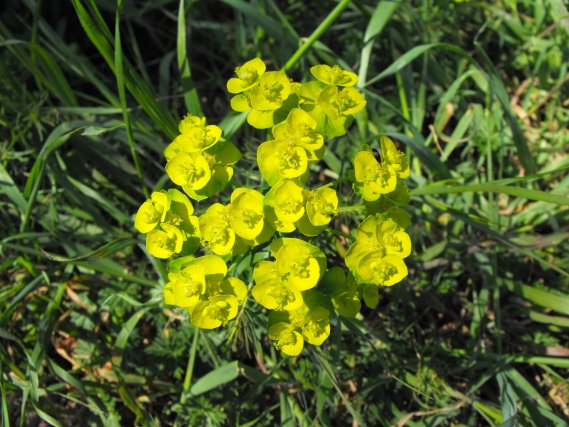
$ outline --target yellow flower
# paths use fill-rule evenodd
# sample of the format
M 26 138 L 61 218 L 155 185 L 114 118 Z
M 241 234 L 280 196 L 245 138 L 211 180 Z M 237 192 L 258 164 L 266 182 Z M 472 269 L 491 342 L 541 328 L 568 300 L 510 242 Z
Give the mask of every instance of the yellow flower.
M 357 83 L 358 79 L 357 75 L 355 73 L 344 70 L 337 65 L 331 67 L 325 64 L 322 64 L 311 67 L 310 71 L 317 80 L 329 85 L 346 86 L 346 87 L 353 86 Z
M 182 249 L 184 241 L 185 240 L 181 232 L 177 227 L 164 223 L 161 226 L 162 230 L 155 228 L 148 233 L 146 239 L 146 247 L 148 252 L 157 258 L 165 259 L 171 257 L 173 254 L 180 253 Z
M 274 186 L 280 179 L 291 179 L 300 177 L 307 171 L 308 163 L 307 153 L 305 149 L 285 140 L 273 140 L 262 143 L 258 148 L 257 153 L 257 160 L 261 173 L 270 186 Z
M 311 223 L 315 226 L 323 226 L 328 224 L 331 220 L 333 215 L 336 215 L 338 211 L 338 197 L 336 191 L 331 188 L 320 188 L 320 189 L 308 192 L 306 192 L 306 212 Z
M 337 86 L 329 86 L 321 92 L 318 101 L 324 112 L 333 119 L 337 118 L 339 116 L 352 116 L 366 107 L 366 101 L 362 94 L 357 90 L 355 88 L 349 87 L 339 90 Z
M 238 77 L 230 78 L 227 83 L 227 89 L 229 93 L 238 94 L 251 89 L 257 85 L 261 76 L 265 73 L 266 67 L 265 63 L 259 58 L 255 58 L 240 66 L 235 68 L 235 73 Z
M 231 202 L 227 207 L 228 216 L 231 227 L 237 235 L 247 240 L 252 240 L 259 236 L 263 230 L 264 224 L 264 212 L 263 195 L 256 190 L 245 188 L 239 188 L 234 190 L 231 196 Z
M 269 261 L 261 261 L 255 265 L 253 276 L 256 284 L 252 289 L 252 294 L 256 301 L 264 307 L 270 309 L 281 310 L 293 310 L 299 308 L 303 302 L 302 296 L 300 290 L 294 286 L 290 286 L 286 280 L 277 269 L 276 263 Z
M 383 286 L 391 286 L 401 281 L 407 276 L 408 272 L 406 265 L 402 259 L 394 255 L 381 256 L 381 252 L 378 251 L 369 253 L 363 256 L 358 265 L 358 273 L 365 282 Z
M 407 274 L 407 269 L 402 259 L 410 255 L 411 251 L 411 241 L 409 235 L 394 221 L 383 215 L 379 214 L 375 216 L 368 216 L 356 231 L 356 241 L 349 249 L 345 257 L 346 264 L 356 279 L 357 283 L 374 283 L 389 286 L 402 280 Z M 385 271 L 393 273 L 396 281 L 392 281 L 384 278 L 378 278 L 380 273 L 374 273 L 369 269 L 381 269 L 383 264 Z M 384 264 L 379 263 L 382 258 L 386 260 Z M 395 270 L 386 269 L 392 265 Z M 377 267 L 372 268 L 372 261 Z M 364 265 L 364 258 L 368 265 Z
M 169 281 L 164 287 L 163 291 L 166 304 L 189 308 L 195 306 L 206 291 L 206 283 L 204 267 L 199 265 L 191 265 L 186 267 L 179 272 L 175 273 L 169 273 L 168 276 Z
M 180 152 L 167 162 L 165 169 L 168 175 L 174 183 L 183 187 L 188 187 L 194 190 L 199 190 L 205 187 L 211 178 L 211 171 L 207 161 L 204 156 L 198 153 L 188 153 Z
M 283 322 L 271 324 L 268 330 L 268 335 L 276 349 L 282 351 L 285 355 L 292 356 L 298 356 L 301 352 L 304 345 L 304 341 L 302 335 L 294 329 L 293 325 Z
M 284 311 L 272 311 L 269 315 L 269 337 L 277 349 L 288 355 L 296 355 L 301 352 L 304 342 L 314 345 L 321 345 L 328 337 L 330 333 L 330 303 L 327 297 L 317 291 L 311 290 L 303 293 L 303 304 L 294 310 Z
M 215 203 L 208 208 L 206 212 L 199 217 L 199 221 L 202 240 L 215 254 L 224 255 L 231 253 L 236 241 L 235 234 L 229 223 L 229 216 L 227 212 L 227 208 L 219 203 Z
M 161 191 L 163 192 L 153 192 L 151 195 L 151 199 L 144 202 L 139 208 L 135 217 L 135 228 L 141 233 L 147 233 L 154 229 L 159 223 L 159 222 L 164 220 L 164 217 L 169 209 L 170 205 L 170 199 L 167 194 L 168 193 Z
M 278 71 L 271 71 L 263 74 L 260 78 L 258 86 L 253 89 L 250 95 L 250 102 L 253 110 L 268 111 L 272 111 L 276 110 L 282 106 L 283 102 L 287 99 L 291 92 L 291 87 L 289 79 L 284 72 Z
M 299 108 L 293 108 L 290 112 L 286 120 L 274 126 L 272 132 L 275 139 L 288 141 L 311 151 L 319 150 L 324 144 L 324 139 L 322 135 L 318 134 L 315 130 L 317 125 L 315 120 L 306 112 Z
M 303 189 L 299 184 L 292 180 L 285 179 L 278 182 L 274 185 L 266 195 L 264 199 L 264 204 L 271 208 L 276 218 L 282 225 L 291 224 L 293 229 L 288 232 L 295 230 L 294 222 L 300 219 L 304 213 L 304 194 Z M 286 231 L 276 227 L 280 231 Z
M 224 325 L 230 320 L 236 317 L 239 309 L 239 304 L 235 296 L 229 295 L 216 295 L 218 296 L 211 297 L 207 300 L 199 302 L 193 309 L 191 313 L 191 323 L 198 328 L 207 329 L 213 329 Z
M 395 190 L 397 183 L 397 176 L 392 166 L 378 163 L 371 151 L 359 151 L 354 159 L 355 179 L 354 187 L 362 196 L 365 201 L 375 201 L 383 194 L 391 193 Z
M 300 239 L 292 238 L 281 238 L 274 241 L 271 245 L 271 250 L 276 259 L 276 265 L 278 274 L 286 278 L 287 284 L 301 290 L 305 290 L 313 288 L 318 282 L 326 270 L 326 264 L 327 262 L 325 254 L 316 247 Z
M 380 146 L 382 155 L 385 162 L 393 167 L 399 178 L 405 178 L 409 177 L 410 173 L 410 168 L 405 154 L 397 149 L 394 143 L 389 137 L 383 136 L 380 140 Z

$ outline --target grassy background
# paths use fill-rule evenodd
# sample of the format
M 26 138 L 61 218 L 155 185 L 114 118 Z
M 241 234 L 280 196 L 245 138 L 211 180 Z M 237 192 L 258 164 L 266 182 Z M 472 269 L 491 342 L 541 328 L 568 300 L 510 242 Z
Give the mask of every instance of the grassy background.
M 223 425 L 536 425 L 564 425 L 569 416 L 567 375 L 569 366 L 569 228 L 568 224 L 569 18 L 562 0 L 445 1 L 433 0 L 402 2 L 364 0 L 303 2 L 291 0 L 126 1 L 120 10 L 112 0 L 31 1 L 7 0 L 0 14 L 0 381 L 2 425 Z M 230 113 L 225 84 L 235 66 L 259 55 L 274 69 L 287 65 L 293 78 L 302 80 L 315 63 L 339 64 L 358 73 L 368 101 L 367 115 L 359 116 L 348 135 L 330 143 L 326 157 L 314 170 L 312 185 L 326 182 L 349 171 L 351 159 L 362 143 L 376 144 L 378 134 L 390 134 L 406 145 L 412 164 L 411 234 L 414 247 L 408 280 L 391 289 L 383 289 L 379 308 L 355 319 L 333 319 L 332 334 L 322 348 L 309 348 L 297 359 L 277 355 L 265 336 L 267 318 L 256 303 L 248 301 L 247 314 L 222 331 L 196 332 L 181 312 L 162 304 L 163 263 L 145 255 L 142 238 L 133 229 L 133 216 L 148 191 L 167 185 L 162 150 L 176 133 L 177 120 L 188 111 L 204 113 L 212 123 L 219 123 L 244 153 L 236 174 L 236 185 L 259 186 L 254 150 L 265 136 L 243 125 L 243 116 Z M 330 256 L 329 264 L 341 263 L 342 241 L 331 232 L 317 241 Z M 364 216 L 346 212 L 332 222 L 335 230 L 352 232 Z M 344 207 L 358 203 L 347 184 L 339 187 Z M 250 280 L 249 257 L 233 269 L 245 280 Z M 312 33 L 328 16 L 331 26 Z M 307 39 L 312 48 L 294 55 Z M 340 3 L 341 15 L 331 12 Z M 219 198 L 226 200 L 230 187 Z

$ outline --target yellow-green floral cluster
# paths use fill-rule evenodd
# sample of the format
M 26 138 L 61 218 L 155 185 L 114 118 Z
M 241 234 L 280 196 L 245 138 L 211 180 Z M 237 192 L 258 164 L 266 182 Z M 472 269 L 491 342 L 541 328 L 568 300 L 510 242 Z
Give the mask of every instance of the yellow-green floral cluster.
M 190 199 L 199 202 L 219 194 L 226 186 L 235 184 L 233 166 L 242 156 L 234 144 L 224 138 L 221 127 L 208 123 L 205 117 L 187 114 L 179 124 L 179 134 L 164 150 L 166 172 L 171 181 L 182 189 L 156 190 L 140 207 L 135 218 L 135 228 L 146 236 L 146 251 L 157 258 L 169 260 L 167 281 L 163 289 L 165 303 L 186 309 L 192 324 L 199 328 L 210 329 L 221 327 L 237 317 L 249 295 L 248 286 L 236 277 L 229 277 L 227 263 L 233 257 L 250 253 L 262 258 L 254 266 L 250 294 L 258 304 L 268 310 L 268 335 L 274 346 L 284 354 L 294 356 L 299 355 L 305 344 L 320 345 L 330 336 L 330 323 L 335 313 L 349 318 L 358 314 L 363 300 L 368 307 L 375 308 L 379 300 L 378 286 L 391 286 L 408 275 L 404 260 L 411 252 L 410 238 L 404 230 L 409 224 L 409 217 L 401 207 L 409 202 L 409 194 L 400 179 L 409 176 L 409 166 L 405 157 L 387 137 L 380 141 L 381 159 L 366 145 L 354 158 L 354 189 L 363 198 L 372 214 L 357 229 L 354 242 L 345 258 L 348 274 L 338 266 L 327 269 L 327 256 L 317 247 L 298 237 L 316 236 L 325 230 L 340 210 L 338 193 L 330 184 L 315 188 L 306 188 L 310 165 L 324 158 L 326 140 L 344 135 L 356 114 L 365 108 L 366 102 L 362 94 L 354 87 L 358 79 L 356 75 L 337 66 L 317 65 L 309 70 L 316 80 L 301 83 L 292 81 L 283 71 L 267 71 L 265 63 L 257 57 L 235 69 L 235 75 L 227 83 L 227 89 L 232 94 L 231 107 L 238 112 L 247 112 L 247 123 L 258 129 L 269 129 L 269 137 L 259 145 L 256 155 L 259 172 L 270 188 L 263 194 L 258 188 L 234 187 L 227 203 L 214 202 L 198 208 L 200 215 L 195 214 Z M 296 233 L 296 237 L 282 237 L 288 233 Z M 249 251 L 259 245 L 262 250 Z M 262 248 L 269 248 L 270 256 Z
M 288 355 L 294 356 L 299 354 L 303 347 L 304 341 L 316 345 L 321 345 L 330 333 L 330 323 L 331 312 L 326 306 L 326 301 L 323 295 L 313 289 L 318 283 L 326 270 L 327 261 L 324 253 L 315 246 L 297 238 L 279 238 L 272 243 L 270 247 L 274 261 L 262 261 L 256 264 L 253 273 L 255 284 L 252 290 L 252 295 L 259 304 L 272 311 L 269 316 L 269 336 L 276 348 Z
M 239 150 L 230 142 L 222 138 L 222 130 L 217 125 L 206 125 L 206 118 L 188 114 L 179 124 L 180 134 L 166 147 L 164 154 L 167 161 L 165 169 L 172 182 L 182 187 L 188 196 L 197 201 L 208 198 L 222 190 L 232 178 L 234 172 L 232 167 L 241 157 Z
M 189 257 L 180 259 L 172 265 L 168 277 L 168 281 L 164 288 L 164 297 L 166 304 L 187 308 L 189 312 L 192 324 L 202 329 L 213 329 L 224 325 L 230 320 L 236 317 L 240 307 L 247 295 L 247 288 L 244 282 L 234 277 L 227 277 L 227 266 L 223 259 L 215 255 L 207 255 L 197 258 Z
M 367 202 L 372 202 L 368 205 L 369 211 L 376 213 L 367 217 L 360 225 L 355 234 L 356 239 L 346 254 L 345 261 L 356 283 L 383 286 L 391 286 L 403 280 L 408 275 L 408 270 L 403 260 L 411 254 L 411 238 L 404 230 L 410 225 L 409 215 L 399 206 L 405 206 L 410 201 L 406 185 L 400 180 L 409 176 L 410 170 L 406 155 L 397 149 L 394 142 L 389 137 L 381 137 L 380 142 L 380 152 L 373 150 L 368 146 L 364 146 L 363 150 L 357 153 L 354 159 L 354 190 Z

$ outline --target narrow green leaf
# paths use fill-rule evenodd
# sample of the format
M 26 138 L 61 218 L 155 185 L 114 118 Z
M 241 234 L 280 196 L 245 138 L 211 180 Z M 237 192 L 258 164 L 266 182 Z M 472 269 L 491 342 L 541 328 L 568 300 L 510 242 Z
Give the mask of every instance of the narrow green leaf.
M 467 58 L 471 59 L 469 54 L 465 51 L 457 46 L 445 43 L 431 43 L 433 44 L 428 44 L 417 46 L 413 48 L 401 56 L 382 72 L 378 75 L 368 81 L 365 86 L 368 86 L 377 82 L 387 77 L 395 74 L 407 66 L 417 58 L 422 55 L 433 49 L 443 49 Z
M 375 38 L 378 37 L 389 20 L 398 7 L 400 3 L 392 0 L 388 0 L 386 1 L 380 1 L 375 8 L 371 18 L 367 26 L 364 36 L 364 46 L 360 55 L 360 61 L 358 85 L 362 87 L 366 85 L 366 80 L 371 54 L 373 47 Z
M 509 125 L 513 135 L 514 143 L 521 161 L 527 172 L 534 173 L 536 169 L 536 165 L 522 130 L 514 113 L 505 87 L 499 76 L 497 71 L 487 54 L 479 44 L 475 43 L 477 51 L 487 69 L 489 83 L 493 94 L 497 99 L 501 106 L 505 114 L 505 118 Z
M 178 69 L 179 69 L 184 96 L 185 105 L 189 113 L 196 115 L 203 115 L 202 110 L 197 91 L 191 75 L 191 70 L 189 60 L 187 53 L 187 37 L 186 33 L 185 4 L 184 0 L 180 0 L 178 15 L 177 53 Z
M 240 372 L 239 362 L 233 361 L 222 366 L 210 372 L 196 381 L 190 389 L 190 393 L 194 395 L 199 395 L 232 381 L 238 377 Z
M 569 315 L 569 295 L 561 295 L 556 292 L 548 292 L 545 290 L 518 283 L 514 283 L 513 281 L 506 281 L 505 286 L 508 290 L 515 293 L 525 299 L 541 307 L 548 308 L 563 314 Z
M 93 251 L 74 257 L 68 257 L 52 254 L 44 250 L 42 250 L 45 256 L 51 260 L 60 262 L 83 261 L 87 262 L 97 260 L 111 255 L 125 248 L 138 243 L 138 240 L 124 237 L 116 239 L 108 243 Z
M 445 194 L 471 192 L 486 192 L 506 194 L 522 198 L 547 202 L 564 206 L 569 204 L 569 198 L 537 190 L 527 189 L 526 188 L 503 185 L 499 185 L 491 182 L 485 182 L 487 183 L 460 185 L 437 185 L 436 183 L 429 186 L 421 187 L 414 189 L 409 193 L 413 196 L 420 196 L 434 194 Z

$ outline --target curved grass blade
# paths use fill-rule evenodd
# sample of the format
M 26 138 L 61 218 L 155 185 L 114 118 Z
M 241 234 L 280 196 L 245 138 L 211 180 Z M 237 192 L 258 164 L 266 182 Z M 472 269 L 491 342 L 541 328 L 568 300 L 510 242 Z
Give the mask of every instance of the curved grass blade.
M 178 16 L 177 52 L 177 56 L 178 66 L 181 78 L 182 87 L 184 92 L 184 99 L 186 107 L 189 113 L 196 115 L 203 115 L 202 110 L 198 95 L 191 74 L 191 70 L 187 53 L 187 40 L 186 29 L 185 8 L 185 4 L 184 0 L 180 0 Z
M 392 0 L 385 1 L 380 1 L 375 8 L 364 35 L 364 46 L 360 55 L 360 63 L 358 85 L 362 87 L 366 85 L 366 80 L 371 54 L 374 43 L 373 40 L 379 35 L 398 7 L 400 3 Z
M 65 262 L 80 261 L 89 262 L 104 258 L 139 242 L 134 238 L 124 238 L 120 238 L 108 243 L 93 251 L 74 257 L 68 257 L 52 254 L 46 251 L 42 250 L 42 253 L 51 260 L 59 262 Z
M 422 187 L 411 190 L 410 195 L 415 196 L 437 194 L 464 193 L 465 192 L 486 192 L 506 194 L 527 199 L 547 202 L 564 206 L 569 205 L 569 198 L 562 196 L 542 191 L 529 189 L 518 187 L 497 184 L 490 182 L 485 183 L 462 185 L 441 185 L 439 186 L 435 185 Z

